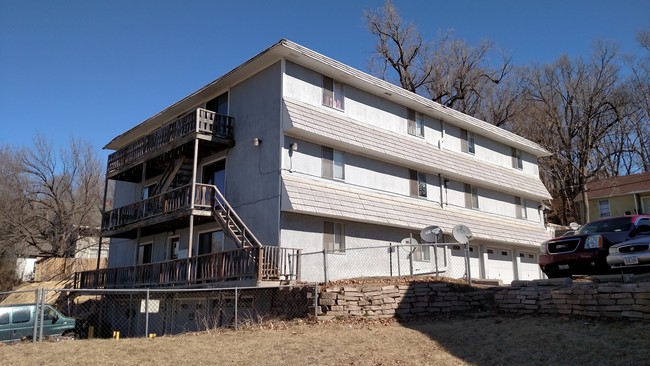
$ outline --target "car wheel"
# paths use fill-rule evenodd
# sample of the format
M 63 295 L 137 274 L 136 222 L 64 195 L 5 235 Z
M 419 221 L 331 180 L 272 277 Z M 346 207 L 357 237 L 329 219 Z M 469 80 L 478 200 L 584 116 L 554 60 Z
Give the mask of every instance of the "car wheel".
M 73 331 L 67 331 L 62 334 L 63 338 L 64 337 L 72 339 L 77 339 L 77 336 L 75 332 Z

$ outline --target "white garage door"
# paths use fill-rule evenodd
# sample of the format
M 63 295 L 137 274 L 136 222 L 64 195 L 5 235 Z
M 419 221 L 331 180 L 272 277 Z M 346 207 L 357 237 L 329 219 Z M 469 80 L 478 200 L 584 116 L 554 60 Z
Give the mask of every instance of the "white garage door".
M 527 280 L 540 279 L 540 271 L 538 263 L 537 254 L 530 252 L 520 252 L 519 255 L 520 260 L 519 271 L 519 279 L 523 280 Z
M 487 253 L 486 274 L 488 279 L 501 279 L 504 284 L 510 284 L 514 279 L 514 270 L 512 252 L 511 250 L 496 248 L 487 248 Z

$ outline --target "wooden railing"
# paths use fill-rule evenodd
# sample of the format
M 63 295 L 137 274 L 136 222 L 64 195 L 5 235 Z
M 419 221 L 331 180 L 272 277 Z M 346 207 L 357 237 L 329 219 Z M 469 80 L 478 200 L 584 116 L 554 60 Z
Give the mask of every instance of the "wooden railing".
M 148 219 L 182 209 L 191 208 L 191 191 L 192 185 L 189 184 L 140 201 L 105 212 L 102 217 L 102 230 L 113 230 L 118 228 L 144 219 Z
M 172 122 L 164 125 L 158 129 L 109 155 L 107 167 L 107 174 L 117 170 L 136 161 L 143 156 L 187 135 L 196 132 L 228 139 L 233 139 L 233 131 L 234 119 L 229 116 L 221 115 L 209 110 L 199 108 L 184 115 Z
M 75 273 L 74 287 L 79 289 L 100 288 L 168 287 L 173 286 L 190 286 L 237 280 L 253 279 L 262 281 L 281 280 L 295 280 L 299 269 L 299 250 L 290 248 L 268 247 L 259 248 L 245 248 L 175 260 L 133 266 L 109 268 Z

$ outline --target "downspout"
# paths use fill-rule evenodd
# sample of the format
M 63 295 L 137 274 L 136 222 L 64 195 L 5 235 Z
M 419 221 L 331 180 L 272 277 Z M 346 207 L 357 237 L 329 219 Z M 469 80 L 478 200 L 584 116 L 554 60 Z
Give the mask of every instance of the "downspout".
M 444 121 L 441 120 L 441 137 L 438 141 L 438 147 L 441 151 L 442 149 L 445 138 L 446 135 L 444 127 Z
M 443 199 L 443 182 L 441 174 L 439 172 L 438 176 L 438 180 L 440 193 L 440 207 L 443 208 L 444 208 Z

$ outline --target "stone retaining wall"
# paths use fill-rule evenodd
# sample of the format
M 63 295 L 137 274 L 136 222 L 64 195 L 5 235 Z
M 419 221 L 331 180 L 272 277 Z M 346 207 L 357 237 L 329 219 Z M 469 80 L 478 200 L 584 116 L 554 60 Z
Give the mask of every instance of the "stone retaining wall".
M 359 316 L 374 318 L 404 317 L 459 312 L 488 310 L 493 301 L 493 292 L 486 290 L 477 289 L 467 286 L 460 286 L 443 282 L 413 282 L 409 284 L 381 285 L 354 285 L 339 287 L 325 287 L 319 295 L 317 311 L 320 319 L 330 319 L 336 317 Z
M 394 284 L 364 284 L 341 286 L 327 286 L 320 289 L 317 311 L 320 319 L 356 316 L 371 318 L 404 317 L 468 312 L 473 314 L 494 311 L 519 314 L 558 314 L 597 317 L 650 319 L 650 278 L 618 275 L 594 277 L 589 281 L 577 282 L 567 278 L 554 280 L 514 281 L 510 287 L 477 287 L 433 280 Z
M 650 319 L 650 282 L 634 282 L 628 283 L 618 282 L 573 282 L 569 279 L 565 279 L 559 284 L 540 281 L 513 283 L 513 286 L 496 293 L 494 299 L 497 309 L 503 312 L 523 314 L 539 313 L 546 314 L 560 314 L 598 317 Z

